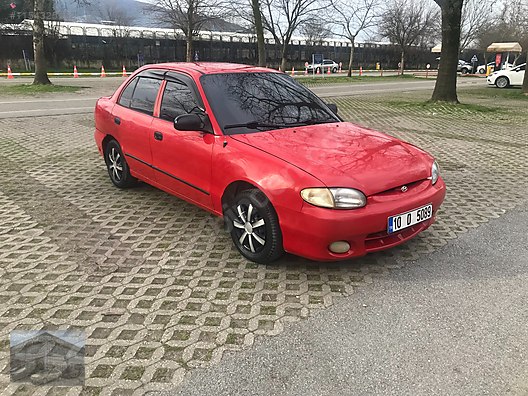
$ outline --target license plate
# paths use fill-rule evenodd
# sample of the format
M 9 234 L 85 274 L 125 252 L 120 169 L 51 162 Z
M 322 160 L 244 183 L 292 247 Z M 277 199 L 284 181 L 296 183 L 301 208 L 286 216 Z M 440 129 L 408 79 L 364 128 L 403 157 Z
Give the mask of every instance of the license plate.
M 433 214 L 432 204 L 424 206 L 405 213 L 389 217 L 388 220 L 388 233 L 390 234 L 401 230 L 422 222 L 431 218 Z

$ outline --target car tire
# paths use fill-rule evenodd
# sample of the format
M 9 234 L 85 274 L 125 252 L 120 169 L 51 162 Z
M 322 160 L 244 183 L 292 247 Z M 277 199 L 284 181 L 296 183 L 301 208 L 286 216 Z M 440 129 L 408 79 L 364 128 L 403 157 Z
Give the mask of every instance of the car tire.
M 487 71 L 483 68 L 480 68 L 478 71 L 479 74 L 485 74 L 486 72 Z
M 464 75 L 469 73 L 469 69 L 465 68 L 462 68 L 461 70 L 461 74 L 462 74 Z
M 250 189 L 242 191 L 235 196 L 233 204 L 225 215 L 227 225 L 234 243 L 239 252 L 247 259 L 254 262 L 262 264 L 267 264 L 275 261 L 281 257 L 284 253 L 282 235 L 277 215 L 273 206 L 267 197 L 259 189 Z
M 499 88 L 505 88 L 509 87 L 510 83 L 508 78 L 504 76 L 503 76 L 496 78 L 495 85 Z
M 116 140 L 111 140 L 106 145 L 104 155 L 105 161 L 110 179 L 115 186 L 119 188 L 127 188 L 132 186 L 137 183 L 137 179 L 131 176 L 129 168 L 119 144 Z
M 335 66 L 332 70 L 332 73 L 337 73 L 338 70 Z

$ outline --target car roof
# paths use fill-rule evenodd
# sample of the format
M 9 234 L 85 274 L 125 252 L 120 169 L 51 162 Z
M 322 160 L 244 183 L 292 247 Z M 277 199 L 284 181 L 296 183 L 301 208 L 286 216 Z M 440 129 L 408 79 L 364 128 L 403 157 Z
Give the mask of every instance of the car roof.
M 256 72 L 279 72 L 275 70 L 267 68 L 241 64 L 217 62 L 171 62 L 167 63 L 150 64 L 141 68 L 141 70 L 156 69 L 162 69 L 185 72 L 189 74 L 198 75 L 224 73 L 233 73 Z

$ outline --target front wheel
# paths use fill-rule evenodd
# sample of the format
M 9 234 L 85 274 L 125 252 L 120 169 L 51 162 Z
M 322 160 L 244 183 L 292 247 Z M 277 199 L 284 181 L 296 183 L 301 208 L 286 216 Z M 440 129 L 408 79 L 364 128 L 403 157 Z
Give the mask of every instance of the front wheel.
M 277 260 L 284 254 L 282 239 L 282 235 L 277 215 L 269 199 L 259 190 L 255 189 L 241 191 L 235 198 L 234 203 L 228 210 L 226 217 L 227 224 L 231 232 L 231 236 L 236 247 L 245 258 L 252 261 L 263 264 L 267 264 Z
M 495 85 L 499 88 L 507 88 L 509 85 L 509 81 L 507 77 L 501 76 L 503 77 L 498 77 L 495 83 Z

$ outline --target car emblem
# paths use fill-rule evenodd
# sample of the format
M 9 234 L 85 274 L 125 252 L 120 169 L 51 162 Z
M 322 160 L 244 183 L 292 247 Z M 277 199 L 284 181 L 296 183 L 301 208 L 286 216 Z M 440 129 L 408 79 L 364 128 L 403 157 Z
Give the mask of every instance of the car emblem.
M 405 193 L 406 192 L 408 191 L 408 187 L 404 185 L 404 186 L 401 187 L 401 192 Z

